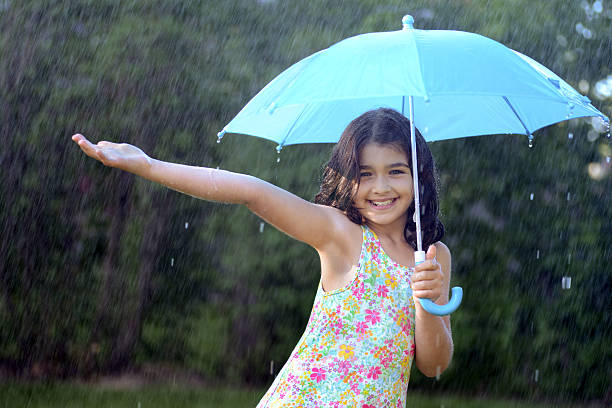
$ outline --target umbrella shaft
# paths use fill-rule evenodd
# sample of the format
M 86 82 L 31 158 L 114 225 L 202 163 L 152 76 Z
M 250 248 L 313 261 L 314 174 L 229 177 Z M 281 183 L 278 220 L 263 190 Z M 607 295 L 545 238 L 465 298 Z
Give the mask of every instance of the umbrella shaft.
M 421 218 L 420 220 L 420 199 L 418 177 L 417 151 L 416 144 L 416 140 L 414 120 L 414 109 L 413 96 L 409 96 L 409 114 L 411 133 L 412 168 L 414 199 L 415 207 L 414 220 L 416 224 L 417 244 L 417 250 L 422 252 Z M 404 97 L 403 95 L 402 109 L 404 105 Z

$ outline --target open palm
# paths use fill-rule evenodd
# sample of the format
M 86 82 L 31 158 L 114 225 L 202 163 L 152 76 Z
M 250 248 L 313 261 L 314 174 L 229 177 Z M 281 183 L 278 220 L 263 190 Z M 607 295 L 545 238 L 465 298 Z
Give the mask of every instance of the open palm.
M 138 173 L 150 166 L 151 158 L 144 153 L 141 149 L 132 145 L 123 143 L 119 144 L 105 141 L 98 142 L 95 146 L 81 134 L 74 134 L 72 139 L 83 151 L 87 155 L 103 163 L 104 165 L 121 169 L 134 173 Z

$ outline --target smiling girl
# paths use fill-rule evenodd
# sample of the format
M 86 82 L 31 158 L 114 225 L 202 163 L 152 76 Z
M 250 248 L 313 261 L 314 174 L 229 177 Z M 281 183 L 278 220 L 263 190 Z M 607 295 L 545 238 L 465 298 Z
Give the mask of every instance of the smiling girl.
M 448 248 L 440 241 L 445 231 L 438 217 L 438 202 L 433 159 L 425 141 L 417 131 L 423 246 L 428 249 L 425 261 L 415 267 L 416 229 L 414 221 L 414 193 L 411 169 L 410 122 L 398 112 L 383 108 L 367 112 L 352 121 L 344 131 L 325 169 L 320 190 L 313 204 L 255 177 L 220 170 L 156 161 L 134 146 L 107 142 L 91 143 L 81 134 L 71 137 L 87 155 L 107 165 L 125 170 L 178 191 L 207 200 L 244 205 L 276 228 L 316 249 L 321 260 L 321 276 L 310 318 L 304 333 L 286 363 L 257 407 L 404 407 L 412 362 L 425 376 L 433 377 L 441 374 L 451 361 L 453 347 L 449 316 L 434 316 L 425 311 L 416 298 L 429 298 L 440 304 L 448 303 L 451 257 Z

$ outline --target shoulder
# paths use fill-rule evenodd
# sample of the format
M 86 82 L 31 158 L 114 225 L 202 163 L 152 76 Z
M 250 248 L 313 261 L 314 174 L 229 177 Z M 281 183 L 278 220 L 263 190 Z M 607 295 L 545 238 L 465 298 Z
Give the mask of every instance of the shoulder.
M 350 220 L 346 214 L 341 210 L 337 208 L 321 204 L 315 204 L 328 214 L 329 219 L 337 228 L 341 230 L 348 229 L 354 229 L 355 227 L 359 228 L 359 226 Z
M 320 252 L 337 253 L 342 253 L 344 254 L 353 252 L 355 247 L 361 248 L 362 232 L 361 226 L 351 221 L 343 211 L 334 207 L 317 204 L 324 208 L 328 215 L 328 219 L 331 224 L 332 235 L 328 241 L 329 243 L 326 248 L 320 248 Z

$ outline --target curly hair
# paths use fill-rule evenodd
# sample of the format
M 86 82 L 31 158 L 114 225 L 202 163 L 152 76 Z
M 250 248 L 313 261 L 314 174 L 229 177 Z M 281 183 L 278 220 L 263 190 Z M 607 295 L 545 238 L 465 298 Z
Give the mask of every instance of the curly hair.
M 339 141 L 334 148 L 330 159 L 324 168 L 320 189 L 315 198 L 315 203 L 335 207 L 345 212 L 349 219 L 360 226 L 366 222 L 353 204 L 359 185 L 359 155 L 366 144 L 373 143 L 384 145 L 391 145 L 405 153 L 412 169 L 412 157 L 410 139 L 410 121 L 404 116 L 393 109 L 379 108 L 365 113 L 353 120 L 344 131 Z M 421 222 L 423 245 L 425 250 L 432 244 L 440 240 L 444 234 L 444 227 L 439 217 L 437 173 L 431 152 L 420 132 L 416 129 L 416 147 L 417 145 L 419 189 L 421 209 Z M 416 224 L 413 220 L 414 200 L 407 210 L 407 220 L 404 230 L 404 238 L 416 251 Z

